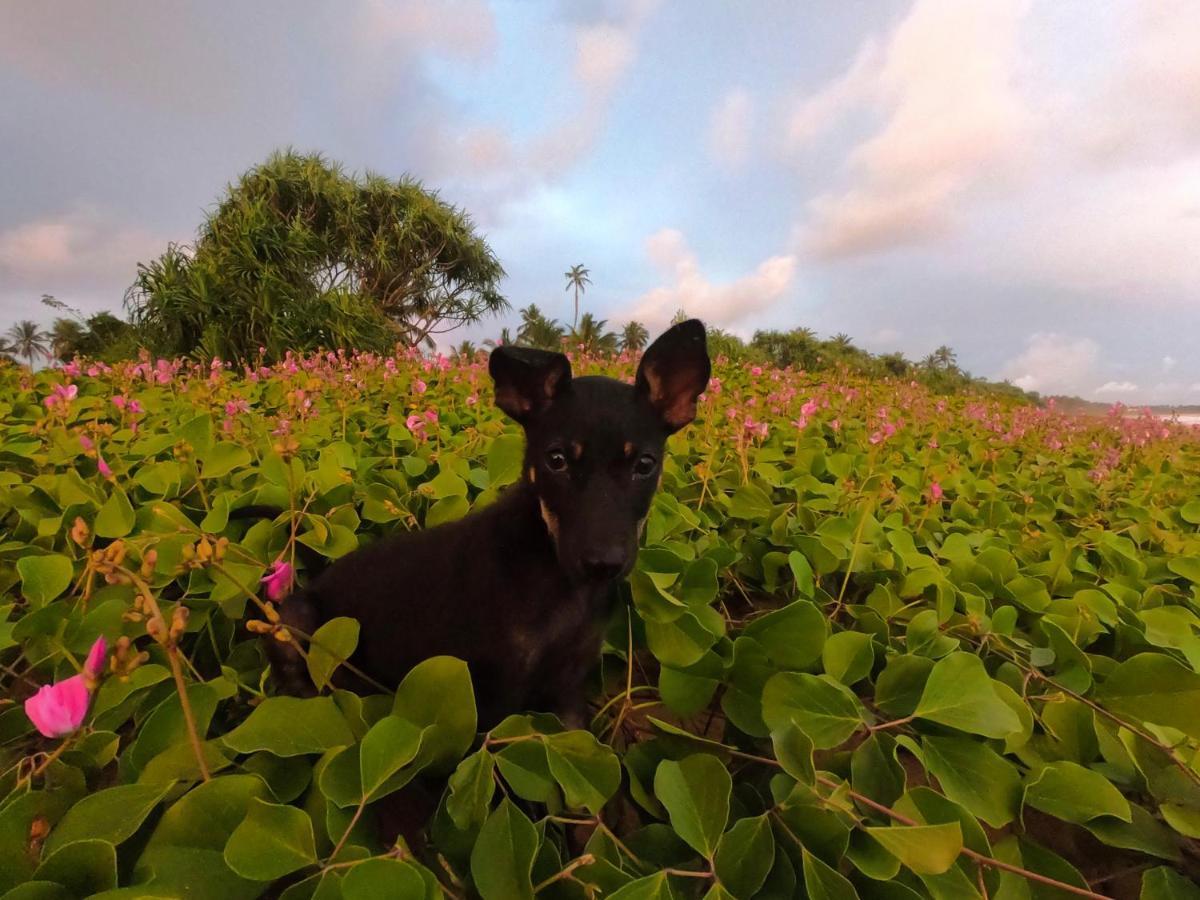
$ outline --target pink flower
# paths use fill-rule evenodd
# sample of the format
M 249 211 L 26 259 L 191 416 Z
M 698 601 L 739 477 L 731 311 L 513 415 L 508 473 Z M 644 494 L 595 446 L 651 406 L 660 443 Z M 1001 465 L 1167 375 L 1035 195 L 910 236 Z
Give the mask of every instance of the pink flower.
M 940 502 L 944 495 L 943 487 L 935 480 L 931 482 L 929 490 L 931 500 L 934 502 Z
M 99 473 L 105 478 L 111 478 L 113 474 L 111 469 L 103 457 L 97 457 Z
M 809 399 L 801 408 L 801 413 L 805 418 L 810 417 L 817 412 L 818 408 L 816 401 Z
M 427 386 L 425 382 L 420 379 L 416 379 L 413 383 L 413 387 L 417 393 L 422 394 L 426 392 Z
M 437 412 L 433 410 L 427 410 L 424 415 L 425 419 L 432 424 L 436 424 L 439 419 Z
M 52 685 L 44 685 L 23 704 L 27 716 L 42 735 L 49 738 L 63 737 L 76 731 L 82 723 L 88 710 L 90 695 L 83 675 L 77 675 Z
M 123 395 L 117 395 L 112 398 L 112 404 L 121 410 L 125 409 L 128 403 L 127 398 Z
M 89 652 L 82 673 L 51 685 L 44 685 L 32 696 L 26 699 L 24 707 L 27 716 L 42 735 L 49 738 L 63 737 L 76 731 L 82 723 L 88 711 L 91 694 L 103 673 L 107 647 L 105 639 L 101 636 L 96 641 Z
M 95 447 L 93 442 L 86 434 L 80 434 L 79 437 L 80 444 L 84 451 L 90 451 Z
M 277 560 L 261 581 L 265 585 L 268 599 L 275 601 L 281 600 L 290 593 L 294 572 L 292 565 L 284 560 Z
M 762 366 L 753 366 L 751 369 L 751 374 L 757 377 L 762 375 L 763 371 Z

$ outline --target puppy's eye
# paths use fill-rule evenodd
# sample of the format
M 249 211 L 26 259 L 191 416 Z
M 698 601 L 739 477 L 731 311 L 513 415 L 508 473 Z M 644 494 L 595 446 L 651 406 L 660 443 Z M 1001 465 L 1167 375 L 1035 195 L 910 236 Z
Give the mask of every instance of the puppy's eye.
M 561 472 L 566 470 L 567 466 L 567 461 L 565 453 L 560 449 L 551 449 L 546 454 L 546 464 L 548 469 L 553 472 Z
M 657 462 L 655 458 L 647 454 L 643 454 L 636 461 L 633 468 L 634 475 L 638 477 L 646 477 L 653 473 L 656 467 Z

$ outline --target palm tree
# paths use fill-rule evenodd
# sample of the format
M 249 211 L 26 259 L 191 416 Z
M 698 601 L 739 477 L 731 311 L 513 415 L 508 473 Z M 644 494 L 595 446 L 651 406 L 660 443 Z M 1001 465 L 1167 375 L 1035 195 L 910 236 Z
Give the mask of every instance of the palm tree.
M 957 369 L 957 357 L 955 352 L 947 345 L 941 345 L 932 354 L 936 367 L 948 370 Z
M 521 310 L 522 323 L 517 334 L 517 342 L 521 344 L 539 349 L 550 350 L 560 350 L 564 329 L 553 319 L 547 319 L 535 305 L 531 303 L 529 307 Z
M 41 331 L 35 322 L 28 320 L 23 320 L 10 328 L 8 336 L 13 348 L 12 352 L 25 358 L 32 369 L 34 357 L 38 355 L 49 357 L 48 347 L 49 335 Z
M 679 308 L 672 317 L 671 322 L 672 325 L 680 324 L 686 321 L 690 318 L 685 309 Z
M 837 333 L 828 343 L 831 349 L 840 353 L 846 353 L 854 350 L 852 339 L 850 336 L 844 333 Z
M 578 329 L 573 329 L 569 336 L 569 340 L 572 346 L 582 347 L 585 352 L 593 354 L 616 353 L 619 338 L 615 332 L 605 331 L 606 320 L 598 320 L 590 313 L 586 313 L 581 317 Z
M 642 351 L 648 342 L 649 332 L 642 323 L 635 321 L 629 321 L 622 330 L 620 340 L 621 350 L 635 352 Z
M 79 353 L 84 342 L 88 335 L 88 329 L 80 322 L 74 319 L 58 318 L 54 322 L 50 331 L 49 338 L 53 356 L 62 362 L 66 362 Z
M 477 349 L 473 342 L 469 340 L 463 340 L 453 351 L 453 355 L 465 360 L 473 359 L 477 353 Z
M 591 283 L 589 276 L 589 270 L 581 264 L 576 264 L 563 275 L 567 279 L 566 290 L 574 289 L 574 314 L 572 330 L 578 328 L 579 316 L 579 294 L 586 291 L 586 286 Z

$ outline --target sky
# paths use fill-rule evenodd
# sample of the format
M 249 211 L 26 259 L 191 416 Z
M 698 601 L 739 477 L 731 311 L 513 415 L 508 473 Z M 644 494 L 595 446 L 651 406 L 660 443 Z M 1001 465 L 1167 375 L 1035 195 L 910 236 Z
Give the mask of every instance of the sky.
M 452 336 L 493 337 L 529 302 L 568 323 L 573 312 L 562 274 L 578 262 L 592 271 L 583 307 L 615 325 L 635 317 L 657 332 L 679 308 L 746 337 L 759 328 L 810 327 L 825 336 L 844 331 L 872 352 L 899 350 L 916 359 L 947 343 L 971 372 L 1038 391 L 1129 403 L 1200 403 L 1200 83 L 1200 4 L 1192 0 L 758 0 L 493 0 L 257 0 L 253 3 L 170 0 L 43 0 L 0 6 L 0 329 L 24 317 L 49 321 L 45 292 L 83 310 L 118 309 L 138 266 L 175 242 L 187 243 L 229 182 L 279 147 L 321 152 L 352 170 L 412 176 L 469 212 L 505 266 L 513 314 Z

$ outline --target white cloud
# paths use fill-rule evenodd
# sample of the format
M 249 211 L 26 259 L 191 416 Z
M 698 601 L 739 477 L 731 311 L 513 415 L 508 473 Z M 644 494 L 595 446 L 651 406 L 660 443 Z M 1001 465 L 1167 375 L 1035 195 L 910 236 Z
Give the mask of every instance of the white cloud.
M 944 231 L 955 219 L 960 195 L 981 179 L 995 177 L 996 170 L 1010 164 L 1030 125 L 1030 115 L 1014 84 L 1019 59 L 1018 32 L 1027 4 L 1010 0 L 918 0 L 881 49 L 869 38 L 845 73 L 807 99 L 795 110 L 788 128 L 793 147 L 802 146 L 859 106 L 884 112 L 882 127 L 848 153 L 849 186 L 815 197 L 809 204 L 809 218 L 798 235 L 806 249 L 819 257 L 843 257 L 911 243 Z
M 1125 381 L 1109 381 L 1096 389 L 1096 394 L 1125 394 L 1134 393 L 1139 390 L 1139 386 L 1133 382 Z
M 0 231 L 0 281 L 8 282 L 8 286 L 22 286 L 51 293 L 77 287 L 88 288 L 124 279 L 126 284 L 133 282 L 138 261 L 147 261 L 165 251 L 168 240 L 144 229 L 124 224 L 88 207 L 83 207 L 57 215 L 45 217 Z
M 1091 338 L 1076 338 L 1055 333 L 1035 333 L 1027 340 L 1025 351 L 1004 366 L 1001 375 L 1023 389 L 1052 394 L 1078 394 L 1086 391 L 1089 384 L 1094 384 L 1093 373 L 1100 356 L 1100 346 Z
M 647 255 L 672 283 L 646 292 L 634 301 L 624 317 L 644 322 L 653 330 L 666 324 L 679 308 L 714 325 L 730 327 L 749 315 L 771 307 L 786 294 L 794 281 L 797 259 L 792 255 L 773 256 L 763 261 L 751 272 L 731 282 L 716 284 L 707 279 L 701 271 L 695 254 L 688 246 L 682 233 L 673 229 L 664 229 L 648 237 L 646 244 Z
M 751 95 L 743 89 L 733 89 L 723 96 L 711 113 L 708 134 L 708 152 L 717 162 L 728 169 L 736 169 L 745 164 L 750 152 L 754 113 L 754 105 Z

